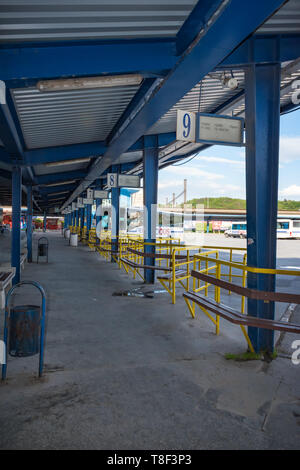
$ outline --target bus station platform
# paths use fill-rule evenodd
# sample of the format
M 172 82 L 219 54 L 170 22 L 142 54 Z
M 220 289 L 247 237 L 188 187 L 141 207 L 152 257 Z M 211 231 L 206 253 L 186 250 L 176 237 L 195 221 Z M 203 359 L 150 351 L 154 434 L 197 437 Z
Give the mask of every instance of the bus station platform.
M 291 363 L 291 343 L 298 335 L 284 334 L 277 348 L 278 357 L 270 362 L 259 360 L 240 362 L 225 359 L 225 353 L 239 354 L 245 350 L 245 342 L 238 327 L 221 321 L 221 335 L 216 336 L 208 319 L 200 313 L 192 320 L 182 296 L 178 293 L 175 305 L 159 283 L 148 286 L 126 274 L 117 264 L 109 262 L 86 246 L 71 247 L 60 232 L 48 233 L 49 245 L 49 263 L 26 263 L 21 279 L 38 279 L 45 288 L 47 297 L 47 326 L 44 375 L 40 380 L 36 377 L 37 357 L 21 358 L 8 358 L 7 380 L 0 385 L 0 449 L 242 449 L 295 449 L 299 446 L 300 428 L 300 386 L 297 367 Z M 14 304 L 33 302 L 33 293 L 25 288 L 14 295 Z M 293 322 L 300 322 L 299 305 L 293 314 Z M 33 253 L 36 254 L 38 234 L 33 233 Z

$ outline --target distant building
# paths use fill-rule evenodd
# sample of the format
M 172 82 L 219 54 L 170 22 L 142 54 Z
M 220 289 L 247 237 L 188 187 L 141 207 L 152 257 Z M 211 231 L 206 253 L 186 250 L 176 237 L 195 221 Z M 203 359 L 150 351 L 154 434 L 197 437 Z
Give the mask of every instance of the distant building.
M 143 200 L 143 189 L 140 189 L 140 190 L 132 194 L 131 195 L 131 207 L 139 208 L 143 208 L 144 203 Z

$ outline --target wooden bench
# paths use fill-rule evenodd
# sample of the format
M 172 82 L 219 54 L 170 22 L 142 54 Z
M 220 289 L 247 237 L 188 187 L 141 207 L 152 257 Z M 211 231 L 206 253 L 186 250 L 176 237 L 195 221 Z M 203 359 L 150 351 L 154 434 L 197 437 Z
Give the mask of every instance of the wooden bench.
M 238 311 L 212 299 L 207 298 L 193 291 L 182 293 L 194 318 L 194 311 L 188 302 L 192 302 L 198 305 L 209 317 L 216 325 L 214 319 L 207 313 L 210 312 L 234 324 L 240 325 L 250 348 L 252 349 L 249 343 L 249 338 L 244 327 L 248 326 L 300 334 L 300 324 L 287 323 L 282 321 L 255 317 L 248 314 L 244 314 Z M 251 299 L 261 300 L 265 302 L 283 302 L 300 304 L 300 295 L 285 293 L 260 291 L 239 286 L 193 270 L 191 276 L 204 282 Z

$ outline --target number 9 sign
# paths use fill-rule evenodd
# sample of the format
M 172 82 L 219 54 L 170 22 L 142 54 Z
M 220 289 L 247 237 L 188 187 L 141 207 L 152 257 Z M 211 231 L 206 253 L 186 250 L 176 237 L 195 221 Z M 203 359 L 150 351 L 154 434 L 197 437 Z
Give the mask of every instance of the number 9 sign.
M 177 110 L 177 121 L 176 138 L 177 140 L 195 142 L 195 136 L 196 118 L 195 113 L 182 110 Z

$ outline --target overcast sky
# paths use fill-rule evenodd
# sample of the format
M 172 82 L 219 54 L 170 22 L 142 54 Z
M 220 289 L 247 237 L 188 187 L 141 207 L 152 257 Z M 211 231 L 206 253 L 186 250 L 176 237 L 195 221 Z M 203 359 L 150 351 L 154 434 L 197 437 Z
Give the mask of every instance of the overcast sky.
M 198 197 L 216 197 L 223 196 L 245 198 L 245 149 L 225 146 L 214 146 L 200 153 L 192 160 L 180 166 L 173 165 L 159 172 L 159 203 L 165 203 L 167 196 L 170 201 L 173 191 L 177 196 L 183 189 L 183 180 L 187 178 L 187 200 Z M 300 110 L 281 116 L 280 160 L 279 181 L 279 199 L 291 199 L 300 200 Z M 182 197 L 176 202 L 183 202 Z

